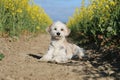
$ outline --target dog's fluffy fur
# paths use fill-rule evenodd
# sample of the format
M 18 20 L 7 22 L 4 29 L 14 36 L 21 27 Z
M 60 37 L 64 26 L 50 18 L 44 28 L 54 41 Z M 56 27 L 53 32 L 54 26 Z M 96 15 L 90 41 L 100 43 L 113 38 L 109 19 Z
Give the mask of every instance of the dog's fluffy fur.
M 51 36 L 51 42 L 49 46 L 49 48 L 47 52 L 40 60 L 41 61 L 54 61 L 58 63 L 64 63 L 66 62 L 74 56 L 76 55 L 80 58 L 82 58 L 84 56 L 84 52 L 83 54 L 84 50 L 83 49 L 74 44 L 72 44 L 68 43 L 65 37 L 69 35 L 70 31 L 65 24 L 59 21 L 58 21 L 54 23 L 49 27 L 47 29 L 47 33 L 48 31 Z

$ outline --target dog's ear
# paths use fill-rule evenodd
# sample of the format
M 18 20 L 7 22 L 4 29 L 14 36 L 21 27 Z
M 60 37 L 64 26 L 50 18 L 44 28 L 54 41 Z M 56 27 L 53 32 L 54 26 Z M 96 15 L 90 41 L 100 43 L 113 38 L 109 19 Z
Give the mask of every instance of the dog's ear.
M 68 27 L 67 30 L 66 36 L 68 36 L 70 33 L 71 31 Z
M 50 33 L 50 29 L 52 25 L 52 24 L 46 28 L 46 32 Z

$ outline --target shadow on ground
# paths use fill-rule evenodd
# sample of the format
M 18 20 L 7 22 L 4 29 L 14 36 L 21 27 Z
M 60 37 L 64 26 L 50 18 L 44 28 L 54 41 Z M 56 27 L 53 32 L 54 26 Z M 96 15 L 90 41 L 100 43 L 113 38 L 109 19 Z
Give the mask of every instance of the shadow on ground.
M 99 50 L 99 52 L 92 50 L 89 51 L 89 50 L 86 52 L 87 56 L 88 57 L 85 57 L 81 60 L 77 59 L 76 57 L 76 59 L 72 59 L 72 60 L 66 63 L 62 63 L 48 62 L 48 63 L 60 65 L 67 66 L 82 66 L 84 67 L 82 71 L 78 69 L 74 69 L 71 71 L 80 75 L 85 74 L 86 74 L 84 78 L 84 80 L 89 80 L 87 79 L 92 78 L 94 80 L 98 79 L 96 78 L 106 77 L 110 77 L 116 80 L 120 80 L 120 50 L 109 50 L 104 52 L 100 52 Z M 41 56 L 37 54 L 28 54 L 29 56 L 35 58 L 35 59 L 39 59 L 43 56 Z
M 42 56 L 34 54 L 30 54 L 32 53 L 28 54 L 29 56 L 35 58 L 36 59 L 40 59 Z

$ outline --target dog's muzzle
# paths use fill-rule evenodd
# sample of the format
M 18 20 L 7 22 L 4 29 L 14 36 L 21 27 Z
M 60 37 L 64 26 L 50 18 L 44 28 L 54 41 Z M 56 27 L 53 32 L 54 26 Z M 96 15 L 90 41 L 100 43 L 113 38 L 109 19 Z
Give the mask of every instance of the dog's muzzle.
M 62 38 L 62 37 L 60 33 L 61 32 L 57 32 L 55 36 L 52 37 L 57 40 L 58 40 Z
M 60 33 L 59 32 L 55 33 L 58 35 L 56 36 L 60 36 Z

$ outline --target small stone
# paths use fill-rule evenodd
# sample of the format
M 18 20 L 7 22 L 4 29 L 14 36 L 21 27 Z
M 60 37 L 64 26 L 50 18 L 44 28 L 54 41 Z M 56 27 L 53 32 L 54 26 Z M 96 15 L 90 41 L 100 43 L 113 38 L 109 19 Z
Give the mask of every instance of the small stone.
M 94 73 L 92 74 L 98 73 L 96 71 L 92 70 L 91 73 Z
M 97 61 L 92 61 L 92 63 L 97 64 Z
M 87 64 L 88 67 L 92 67 L 92 65 L 91 64 Z
M 100 70 L 104 70 L 104 67 L 103 66 L 99 66 L 98 69 Z
M 113 74 L 114 73 L 116 72 L 112 71 L 108 71 L 109 75 Z
M 99 77 L 101 75 L 97 74 L 93 74 L 96 76 L 94 77 Z

